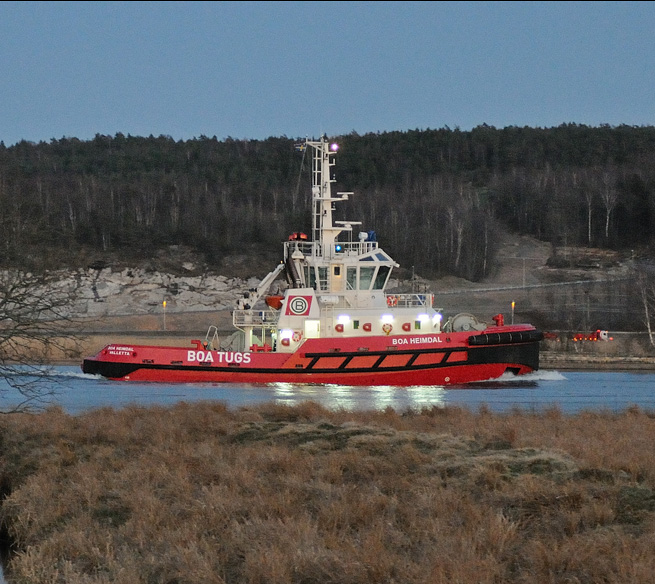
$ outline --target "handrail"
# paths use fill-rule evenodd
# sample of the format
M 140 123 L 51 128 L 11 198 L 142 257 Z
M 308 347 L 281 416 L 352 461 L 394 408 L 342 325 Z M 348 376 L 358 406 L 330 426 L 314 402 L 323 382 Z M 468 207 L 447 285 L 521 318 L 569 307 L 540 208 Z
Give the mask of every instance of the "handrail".
M 218 350 L 220 345 L 220 341 L 218 332 L 218 328 L 214 325 L 210 325 L 206 334 L 205 340 L 206 346 L 209 350 Z
M 233 323 L 235 327 L 242 327 L 246 326 L 261 327 L 272 329 L 276 328 L 279 312 L 272 310 L 256 310 L 238 309 L 233 311 Z
M 320 242 L 294 241 L 284 242 L 285 248 L 285 257 L 290 257 L 296 249 L 302 253 L 305 257 L 322 257 L 326 259 L 332 259 L 347 256 L 357 256 L 366 254 L 378 249 L 378 241 L 337 242 L 328 246 L 322 246 Z
M 434 294 L 404 293 L 400 293 L 398 294 L 385 294 L 388 306 L 409 307 L 421 307 L 430 308 L 433 306 Z

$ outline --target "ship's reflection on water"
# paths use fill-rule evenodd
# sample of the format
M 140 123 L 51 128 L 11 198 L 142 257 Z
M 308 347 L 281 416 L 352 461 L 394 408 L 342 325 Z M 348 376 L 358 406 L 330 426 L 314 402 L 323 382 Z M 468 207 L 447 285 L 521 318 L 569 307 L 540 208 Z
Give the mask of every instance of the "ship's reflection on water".
M 303 402 L 312 401 L 331 409 L 356 410 L 380 410 L 391 408 L 397 411 L 419 410 L 457 405 L 476 408 L 482 405 L 501 404 L 515 398 L 519 407 L 524 406 L 531 410 L 535 405 L 533 391 L 539 388 L 539 381 L 564 379 L 560 374 L 539 372 L 518 378 L 510 374 L 495 380 L 461 385 L 439 386 L 410 386 L 406 387 L 386 386 L 306 385 L 299 385 L 287 383 L 276 383 L 267 385 L 273 394 L 272 399 L 280 404 L 297 405 Z
M 296 405 L 303 402 L 312 401 L 333 409 L 354 410 L 382 410 L 389 407 L 395 409 L 410 409 L 417 410 L 427 407 L 442 407 L 446 405 L 446 389 L 441 386 L 413 386 L 407 387 L 385 386 L 374 386 L 368 387 L 336 385 L 298 385 L 286 383 L 278 383 L 268 385 L 273 391 L 273 399 L 278 403 L 289 405 Z

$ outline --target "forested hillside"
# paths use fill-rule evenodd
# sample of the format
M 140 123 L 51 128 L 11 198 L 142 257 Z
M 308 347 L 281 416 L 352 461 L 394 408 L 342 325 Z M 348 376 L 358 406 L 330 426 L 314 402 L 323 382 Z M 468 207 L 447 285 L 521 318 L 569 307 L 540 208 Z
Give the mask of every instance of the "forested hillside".
M 556 246 L 586 245 L 617 250 L 646 250 L 653 242 L 655 231 L 655 127 L 590 127 L 571 124 L 547 129 L 478 127 L 468 132 L 448 129 L 337 136 L 340 147 L 335 171 L 336 189 L 356 192 L 336 219 L 362 220 L 362 230 L 375 230 L 383 247 L 404 267 L 412 267 L 423 276 L 455 275 L 479 281 L 493 268 L 499 232 L 506 230 L 551 242 Z M 70 138 L 38 143 L 0 144 L 0 265 L 60 267 L 90 258 L 116 257 L 129 261 L 145 257 L 171 245 L 184 245 L 198 252 L 208 265 L 219 268 L 225 258 L 237 253 L 262 251 L 276 258 L 281 251 L 280 241 L 296 230 L 310 231 L 309 161 L 293 147 L 299 138 L 273 137 L 263 141 L 207 138 L 179 141 L 166 137 L 135 137 L 119 134 L 86 141 Z

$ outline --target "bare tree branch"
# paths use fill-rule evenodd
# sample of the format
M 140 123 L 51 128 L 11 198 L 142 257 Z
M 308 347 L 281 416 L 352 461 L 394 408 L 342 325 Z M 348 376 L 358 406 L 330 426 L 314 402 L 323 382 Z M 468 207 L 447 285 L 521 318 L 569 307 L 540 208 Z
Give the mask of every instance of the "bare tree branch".
M 79 347 L 79 340 L 75 332 L 75 323 L 69 311 L 77 294 L 76 286 L 49 273 L 38 273 L 20 270 L 0 270 L 0 376 L 8 386 L 17 390 L 24 399 L 20 404 L 11 407 L 11 411 L 21 411 L 42 404 L 47 396 L 53 395 L 56 384 L 56 377 L 48 365 L 76 354 Z
M 655 333 L 652 320 L 655 315 L 655 266 L 643 263 L 636 268 L 636 282 L 639 292 L 644 312 L 644 322 L 646 326 L 651 345 L 655 347 Z

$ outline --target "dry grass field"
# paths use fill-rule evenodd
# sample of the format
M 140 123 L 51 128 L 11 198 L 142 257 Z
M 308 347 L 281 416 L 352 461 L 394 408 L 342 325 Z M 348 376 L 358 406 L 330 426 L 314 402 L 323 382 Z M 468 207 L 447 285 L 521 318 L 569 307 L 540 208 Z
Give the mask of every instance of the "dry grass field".
M 4 496 L 0 520 L 14 547 L 7 575 L 12 583 L 48 584 L 227 583 L 237 584 L 508 583 L 652 583 L 655 569 L 655 415 L 634 408 L 619 414 L 591 412 L 568 416 L 555 409 L 539 415 L 518 411 L 503 415 L 453 408 L 418 411 L 334 412 L 309 402 L 295 407 L 269 405 L 231 410 L 222 404 L 179 404 L 170 408 L 103 409 L 73 417 L 56 408 L 37 415 L 22 414 L 0 417 L 0 483 Z

